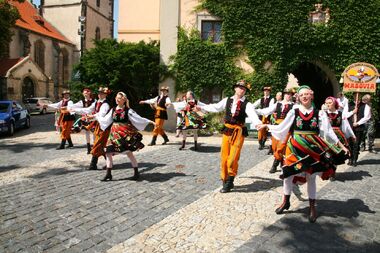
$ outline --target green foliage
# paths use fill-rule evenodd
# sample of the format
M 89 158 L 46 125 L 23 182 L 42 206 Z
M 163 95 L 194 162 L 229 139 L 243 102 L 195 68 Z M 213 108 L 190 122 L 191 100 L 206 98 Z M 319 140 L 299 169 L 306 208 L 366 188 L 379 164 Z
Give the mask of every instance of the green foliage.
M 7 54 L 8 46 L 12 39 L 13 34 L 10 29 L 15 25 L 17 19 L 20 17 L 17 9 L 12 6 L 7 0 L 0 0 L 0 57 L 4 56 Z M 18 0 L 18 2 L 24 2 L 24 0 Z
M 287 80 L 287 73 L 294 71 L 302 62 L 322 62 L 334 72 L 338 81 L 341 74 L 348 65 L 361 61 L 370 63 L 380 68 L 380 55 L 378 51 L 380 39 L 380 0 L 370 0 L 362 4 L 352 1 L 278 0 L 265 1 L 255 0 L 202 0 L 202 7 L 214 15 L 222 19 L 223 43 L 215 44 L 208 42 L 203 42 L 194 34 L 186 38 L 181 30 L 179 34 L 178 53 L 174 58 L 176 75 L 181 89 L 195 88 L 198 92 L 211 85 L 216 85 L 226 90 L 239 77 L 244 77 L 239 71 L 233 68 L 233 57 L 244 51 L 255 71 L 245 78 L 252 82 L 254 89 L 251 93 L 252 100 L 260 95 L 262 86 L 269 84 L 276 90 L 282 90 Z M 308 22 L 309 13 L 315 9 L 313 5 L 319 2 L 323 2 L 323 8 L 330 8 L 331 17 L 327 25 L 323 24 L 316 25 Z M 272 68 L 264 68 L 269 61 Z M 374 96 L 376 105 L 379 98 Z
M 74 71 L 79 71 L 80 75 L 80 82 L 75 81 L 72 85 L 73 89 L 79 92 L 84 87 L 90 87 L 95 89 L 101 86 L 107 86 L 115 92 L 124 91 L 127 95 L 130 101 L 132 108 L 140 100 L 156 94 L 160 75 L 165 73 L 165 67 L 159 64 L 159 44 L 155 41 L 147 43 L 142 41 L 138 43 L 117 42 L 115 39 L 106 39 L 95 41 L 95 47 L 85 52 L 79 64 Z
M 216 133 L 220 132 L 224 125 L 223 122 L 224 117 L 225 113 L 223 112 L 219 113 L 209 113 L 205 115 L 205 119 L 207 123 L 207 128 L 205 129 L 200 130 L 200 134 L 203 135 L 212 135 L 215 133 Z
M 205 89 L 216 87 L 223 89 L 227 88 L 231 89 L 231 84 L 233 84 L 240 73 L 239 69 L 235 65 L 233 61 L 234 53 L 227 50 L 225 45 L 222 43 L 217 44 L 210 41 L 202 41 L 199 32 L 194 30 L 187 34 L 183 29 L 179 29 L 178 50 L 177 54 L 172 58 L 173 63 L 170 67 L 171 72 L 173 73 L 176 80 L 176 87 L 178 91 L 192 90 L 198 95 L 202 93 Z

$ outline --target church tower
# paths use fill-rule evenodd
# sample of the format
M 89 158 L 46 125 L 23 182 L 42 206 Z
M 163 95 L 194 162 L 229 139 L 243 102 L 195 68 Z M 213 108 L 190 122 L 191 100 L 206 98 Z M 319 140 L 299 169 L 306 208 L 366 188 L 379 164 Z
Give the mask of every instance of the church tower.
M 107 38 L 113 38 L 113 28 L 114 22 L 113 18 L 114 6 L 114 0 L 45 0 L 41 0 L 40 7 L 40 15 L 47 19 L 69 39 L 76 45 L 77 49 L 74 57 L 77 62 L 86 49 L 91 49 L 94 45 L 93 40 L 97 40 Z

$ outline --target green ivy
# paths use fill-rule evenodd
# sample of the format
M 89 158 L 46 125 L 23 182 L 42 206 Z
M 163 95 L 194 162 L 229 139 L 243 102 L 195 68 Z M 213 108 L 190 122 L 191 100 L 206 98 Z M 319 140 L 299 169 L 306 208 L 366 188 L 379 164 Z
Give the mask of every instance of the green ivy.
M 222 19 L 223 43 L 214 44 L 209 41 L 201 41 L 200 36 L 193 31 L 187 36 L 183 30 L 179 31 L 178 53 L 173 57 L 174 63 L 173 72 L 176 77 L 179 89 L 195 89 L 197 93 L 201 93 L 206 87 L 216 86 L 228 91 L 234 81 L 243 77 L 250 81 L 256 89 L 251 93 L 252 99 L 259 97 L 262 86 L 271 84 L 275 91 L 283 89 L 287 79 L 287 73 L 292 72 L 303 62 L 311 62 L 318 61 L 322 62 L 334 72 L 338 81 L 341 74 L 348 65 L 361 61 L 371 63 L 378 68 L 380 64 L 380 55 L 378 51 L 380 38 L 380 0 L 369 0 L 362 4 L 352 0 L 340 1 L 326 0 L 322 1 L 314 0 L 273 0 L 269 1 L 253 0 L 203 0 L 200 7 L 206 9 L 213 15 Z M 308 22 L 309 12 L 314 10 L 314 4 L 322 2 L 324 8 L 330 8 L 331 17 L 327 25 L 315 25 Z M 234 67 L 234 58 L 243 51 L 246 53 L 251 64 L 256 71 L 246 76 Z M 272 66 L 270 72 L 264 67 L 266 62 L 270 62 Z M 376 105 L 378 102 L 378 96 L 374 96 Z

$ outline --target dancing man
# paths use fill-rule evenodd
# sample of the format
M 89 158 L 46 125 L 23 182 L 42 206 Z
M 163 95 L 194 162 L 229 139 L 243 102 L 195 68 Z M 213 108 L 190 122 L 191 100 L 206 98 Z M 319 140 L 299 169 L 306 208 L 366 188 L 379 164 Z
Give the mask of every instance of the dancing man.
M 165 145 L 169 141 L 168 137 L 164 131 L 163 127 L 164 121 L 168 119 L 167 108 L 171 103 L 170 97 L 168 96 L 169 90 L 170 89 L 166 86 L 162 86 L 160 89 L 160 95 L 154 98 L 147 100 L 140 101 L 139 104 L 150 104 L 155 110 L 155 126 L 153 130 L 153 136 L 151 142 L 151 143 L 147 145 L 150 146 L 156 145 L 157 136 L 160 135 L 163 137 L 164 141 L 161 145 Z
M 251 85 L 242 80 L 233 85 L 235 93 L 232 97 L 225 98 L 216 104 L 210 104 L 202 106 L 198 106 L 197 109 L 201 109 L 208 112 L 220 112 L 225 111 L 224 126 L 221 131 L 223 135 L 221 147 L 221 158 L 220 165 L 221 171 L 220 176 L 223 183 L 223 187 L 220 192 L 225 193 L 230 192 L 234 187 L 234 178 L 236 177 L 238 170 L 238 163 L 240 156 L 241 149 L 243 145 L 245 137 L 248 136 L 248 131 L 245 125 L 245 119 L 248 117 L 254 126 L 261 124 L 261 122 L 255 112 L 253 105 L 246 100 L 245 93 L 249 90 Z
M 71 138 L 71 129 L 73 125 L 75 118 L 75 114 L 68 111 L 68 107 L 69 109 L 73 104 L 73 103 L 70 98 L 70 91 L 65 89 L 62 93 L 62 100 L 57 103 L 49 104 L 47 105 L 60 111 L 59 118 L 57 124 L 59 127 L 60 125 L 61 132 L 60 136 L 61 138 L 61 142 L 60 146 L 57 147 L 57 150 L 64 149 L 65 147 L 66 141 L 67 141 L 69 145 L 68 146 L 69 148 L 73 147 L 73 144 Z

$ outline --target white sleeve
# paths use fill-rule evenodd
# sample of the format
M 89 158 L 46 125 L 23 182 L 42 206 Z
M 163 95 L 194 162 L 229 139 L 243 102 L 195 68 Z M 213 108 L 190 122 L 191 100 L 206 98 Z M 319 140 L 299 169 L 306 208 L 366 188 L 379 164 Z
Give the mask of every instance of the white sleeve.
M 347 112 L 345 109 L 342 113 L 342 117 L 345 119 L 346 119 L 350 118 L 353 114 L 353 111 L 350 111 L 350 113 L 347 109 Z
M 294 121 L 295 115 L 294 109 L 291 109 L 287 114 L 287 115 L 283 121 L 278 125 L 268 125 L 269 130 L 274 138 L 283 142 L 287 141 L 286 140 L 286 138 L 292 126 Z
M 151 120 L 144 118 L 137 114 L 134 110 L 130 109 L 128 111 L 128 115 L 129 119 L 134 126 L 139 130 L 144 130 L 146 126 L 150 123 L 151 123 Z
M 68 109 L 72 108 L 74 104 L 73 101 L 69 100 L 71 101 L 68 101 L 67 109 L 68 107 Z M 70 112 L 71 115 L 75 115 L 75 112 Z
M 326 112 L 321 110 L 319 112 L 319 135 L 326 140 L 331 143 L 336 144 L 340 141 L 334 132 L 332 128 L 328 117 Z
M 74 112 L 82 115 L 90 114 L 94 112 L 95 110 L 95 108 L 96 102 L 92 103 L 89 107 L 85 108 L 72 108 Z
M 254 108 L 253 104 L 249 102 L 248 102 L 246 106 L 245 112 L 247 115 L 247 117 L 255 129 L 258 124 L 262 124 L 262 123 L 259 119 Z
M 170 105 L 171 101 L 170 97 L 167 97 L 165 101 L 165 104 L 168 104 L 169 103 Z
M 177 113 L 184 109 L 185 108 L 187 103 L 183 101 L 179 102 L 173 102 L 172 104 L 174 108 L 174 109 L 176 112 Z M 199 103 L 198 104 L 199 106 Z
M 259 115 L 262 115 L 267 116 L 271 114 L 276 110 L 277 104 L 277 103 L 274 104 L 268 105 L 270 106 L 263 109 L 256 109 L 256 113 Z
M 354 133 L 347 119 L 343 118 L 342 123 L 340 129 L 341 127 L 341 130 L 344 134 L 346 138 L 356 138 Z
M 95 118 L 99 123 L 100 127 L 103 131 L 109 127 L 113 122 L 113 109 L 111 109 L 108 113 L 104 115 L 96 114 L 95 113 Z M 103 103 L 102 107 L 104 105 Z
M 98 113 L 96 113 L 96 116 L 98 116 L 98 115 L 102 117 L 104 117 L 109 111 L 110 107 L 108 103 L 103 103 L 100 108 Z
M 150 99 L 142 101 L 146 104 L 155 104 L 157 102 L 158 98 L 158 95 L 157 97 Z
M 255 109 L 259 107 L 261 99 L 256 100 L 253 104 L 253 106 Z
M 48 106 L 56 109 L 60 109 L 61 107 L 62 101 L 59 101 L 59 102 L 51 104 L 48 104 Z
M 71 106 L 69 106 L 69 109 L 79 108 L 83 108 L 83 101 L 81 100 Z
M 270 101 L 269 106 L 270 106 L 276 103 L 274 98 L 273 97 Z
M 367 105 L 365 105 L 364 112 L 364 117 L 357 122 L 358 125 L 361 125 L 366 123 L 370 120 L 371 116 L 371 108 Z
M 197 105 L 201 107 L 206 105 L 206 104 L 200 101 L 199 102 L 198 100 Z
M 209 112 L 220 112 L 224 110 L 225 110 L 227 99 L 226 97 L 219 102 L 215 104 L 210 104 L 202 106 L 200 106 L 202 110 Z

